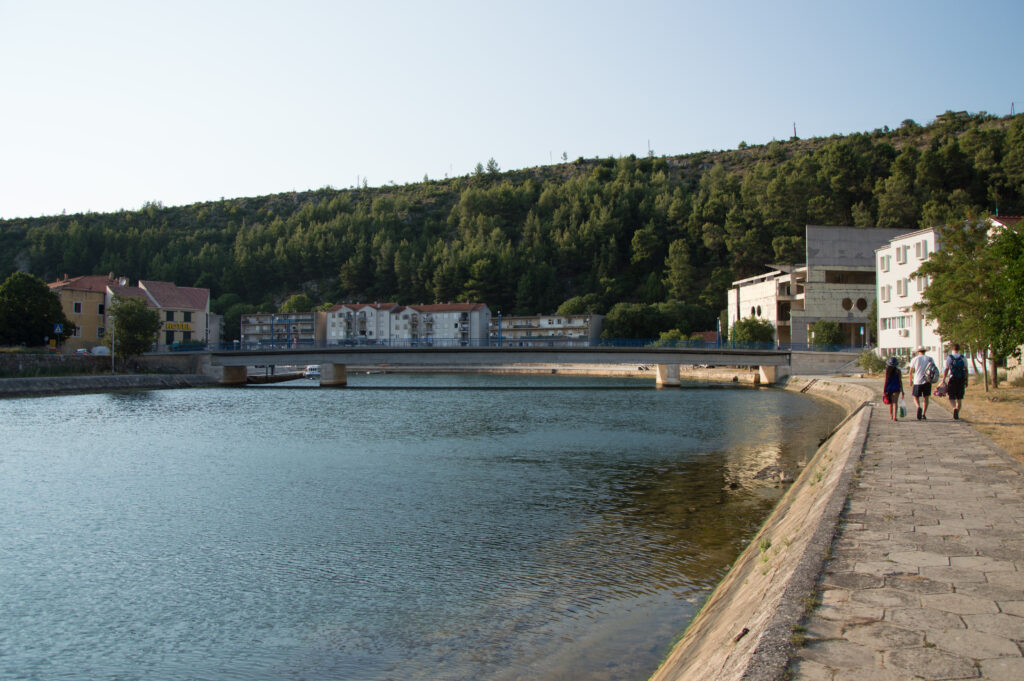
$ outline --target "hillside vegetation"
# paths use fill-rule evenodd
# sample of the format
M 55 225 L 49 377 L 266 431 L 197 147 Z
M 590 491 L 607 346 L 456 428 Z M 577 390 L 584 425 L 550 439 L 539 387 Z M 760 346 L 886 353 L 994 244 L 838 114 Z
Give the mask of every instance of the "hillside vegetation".
M 399 186 L 337 190 L 331 188 L 173 207 L 149 204 L 139 210 L 0 221 L 0 281 L 15 270 L 26 270 L 50 281 L 60 276 L 108 273 L 210 288 L 221 309 L 229 303 L 274 306 L 291 294 L 304 293 L 317 302 L 393 300 L 404 304 L 477 299 L 506 314 L 548 312 L 576 296 L 575 307 L 603 311 L 617 302 L 655 303 L 681 301 L 704 308 L 713 318 L 724 305 L 729 282 L 763 271 L 765 264 L 801 262 L 805 224 L 907 227 L 931 226 L 980 212 L 1024 213 L 1024 115 L 1003 118 L 947 112 L 925 127 L 908 120 L 898 129 L 806 140 L 799 139 L 675 157 L 589 159 L 527 170 L 500 172 L 495 162 L 466 177 Z

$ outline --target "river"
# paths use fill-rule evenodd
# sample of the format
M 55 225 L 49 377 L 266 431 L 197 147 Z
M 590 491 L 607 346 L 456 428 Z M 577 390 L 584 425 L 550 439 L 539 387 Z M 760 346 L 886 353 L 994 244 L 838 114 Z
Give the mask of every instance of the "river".
M 640 680 L 652 673 L 696 610 L 783 493 L 783 485 L 754 478 L 763 467 L 777 464 L 794 471 L 843 415 L 836 406 L 780 390 L 690 385 L 658 391 L 649 380 L 546 376 L 350 375 L 348 389 L 318 389 L 311 380 L 246 389 L 212 388 L 0 400 L 0 679 L 161 679 L 359 681 L 402 679 L 489 680 Z

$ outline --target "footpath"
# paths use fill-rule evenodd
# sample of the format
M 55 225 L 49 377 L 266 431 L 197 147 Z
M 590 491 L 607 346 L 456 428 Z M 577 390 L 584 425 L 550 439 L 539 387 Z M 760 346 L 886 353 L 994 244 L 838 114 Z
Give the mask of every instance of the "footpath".
M 879 398 L 871 410 L 863 457 L 857 472 L 809 613 L 795 629 L 788 677 L 798 681 L 893 681 L 956 679 L 1024 681 L 1024 468 L 967 423 L 953 420 L 945 400 L 933 400 L 926 421 L 916 421 L 912 399 L 908 399 L 908 418 L 893 423 Z

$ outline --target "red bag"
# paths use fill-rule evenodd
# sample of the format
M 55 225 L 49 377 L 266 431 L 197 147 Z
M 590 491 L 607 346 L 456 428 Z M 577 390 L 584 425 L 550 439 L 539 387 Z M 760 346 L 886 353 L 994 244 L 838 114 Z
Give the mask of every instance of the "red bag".
M 889 404 L 890 402 L 888 393 L 883 393 L 883 403 L 885 404 Z

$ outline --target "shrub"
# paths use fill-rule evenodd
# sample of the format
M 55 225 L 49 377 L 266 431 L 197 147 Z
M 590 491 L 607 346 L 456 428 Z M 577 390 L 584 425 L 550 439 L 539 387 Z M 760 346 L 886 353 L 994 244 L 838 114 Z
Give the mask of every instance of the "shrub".
M 861 350 L 856 363 L 865 371 L 872 374 L 884 372 L 885 366 L 885 360 L 870 349 Z

